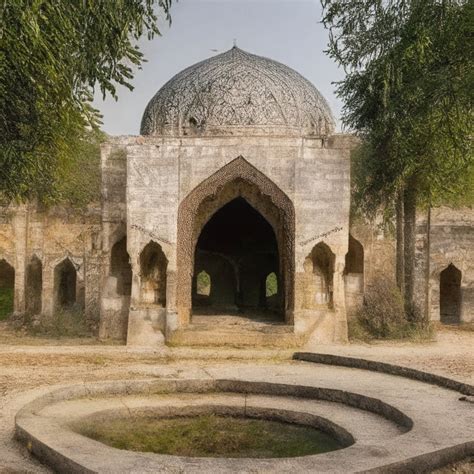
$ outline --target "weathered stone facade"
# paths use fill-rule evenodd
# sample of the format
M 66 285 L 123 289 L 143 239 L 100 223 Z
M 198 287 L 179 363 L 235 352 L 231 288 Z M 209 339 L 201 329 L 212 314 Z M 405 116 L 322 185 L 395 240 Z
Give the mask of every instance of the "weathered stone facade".
M 3 260 L 14 269 L 14 310 L 18 313 L 29 312 L 42 314 L 45 318 L 50 317 L 57 308 L 62 296 L 61 291 L 70 293 L 63 296 L 72 299 L 69 303 L 76 304 L 83 309 L 89 325 L 92 329 L 97 328 L 99 323 L 100 278 L 101 256 L 101 219 L 100 208 L 92 206 L 87 210 L 81 212 L 63 208 L 44 210 L 33 204 L 0 208 L 0 261 Z M 69 264 L 71 279 L 67 281 L 67 268 Z
M 111 137 L 101 148 L 102 205 L 80 213 L 62 209 L 41 210 L 32 205 L 3 208 L 0 227 L 0 285 L 11 284 L 14 269 L 15 311 L 52 315 L 57 307 L 75 304 L 83 307 L 90 326 L 98 329 L 98 337 L 126 340 L 128 344 L 155 346 L 163 343 L 208 341 L 195 327 L 225 323 L 234 317 L 258 323 L 260 333 L 221 333 L 222 342 L 237 343 L 248 340 L 279 345 L 304 342 L 312 333 L 321 341 L 342 341 L 347 339 L 347 314 L 363 301 L 364 289 L 381 274 L 395 275 L 395 241 L 367 224 L 349 225 L 350 199 L 350 153 L 355 144 L 354 136 L 334 133 L 334 122 L 326 101 L 310 83 L 286 66 L 235 49 L 192 67 L 177 75 L 154 97 L 144 113 L 141 136 Z M 426 296 L 432 319 L 440 319 L 440 293 L 448 294 L 448 319 L 459 313 L 459 321 L 471 321 L 474 303 L 473 248 L 474 219 L 472 210 L 459 211 L 433 210 L 428 237 L 417 244 L 417 292 Z M 198 295 L 197 275 L 204 271 L 210 280 L 206 295 Z M 275 293 L 267 298 L 265 284 L 269 275 L 275 274 Z M 428 222 L 420 220 L 419 231 Z M 455 289 L 458 279 L 460 300 Z

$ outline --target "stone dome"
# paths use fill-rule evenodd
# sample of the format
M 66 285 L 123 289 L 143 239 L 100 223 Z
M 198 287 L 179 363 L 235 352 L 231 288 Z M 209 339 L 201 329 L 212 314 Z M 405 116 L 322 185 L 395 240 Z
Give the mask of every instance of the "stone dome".
M 246 133 L 273 133 L 324 136 L 334 132 L 334 120 L 328 103 L 314 85 L 294 70 L 278 62 L 246 52 L 234 46 L 228 51 L 205 60 L 189 67 L 176 75 L 161 88 L 147 105 L 141 123 L 141 135 L 231 134 Z

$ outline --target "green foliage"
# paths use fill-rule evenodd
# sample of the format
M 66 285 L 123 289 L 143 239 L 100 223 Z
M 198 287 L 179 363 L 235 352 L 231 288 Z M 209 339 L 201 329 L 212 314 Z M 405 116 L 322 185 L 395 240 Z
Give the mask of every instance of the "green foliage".
M 98 422 L 92 419 L 75 423 L 72 427 L 81 434 L 116 448 L 144 452 L 153 452 L 162 454 L 197 457 L 231 457 L 236 458 L 249 457 L 253 458 L 272 457 L 291 457 L 322 453 L 342 448 L 340 444 L 327 434 L 311 427 L 290 423 L 256 419 L 235 418 L 228 416 L 211 415 L 191 417 L 180 417 L 168 419 L 161 419 L 154 417 L 116 417 Z
M 346 78 L 338 84 L 337 93 L 344 101 L 343 122 L 362 136 L 363 144 L 355 158 L 356 203 L 369 215 L 384 205 L 389 213 L 397 193 L 407 185 L 416 187 L 419 201 L 432 204 L 457 201 L 461 195 L 463 203 L 473 204 L 466 192 L 474 187 L 472 137 L 473 133 L 472 92 L 474 84 L 473 59 L 474 47 L 472 33 L 474 17 L 474 2 L 458 0 L 391 0 L 383 3 L 378 0 L 358 1 L 321 0 L 324 10 L 323 22 L 330 30 L 329 54 L 346 70 Z
M 278 283 L 276 274 L 273 272 L 267 276 L 266 281 L 266 297 L 270 297 L 276 295 L 278 292 Z
M 200 295 L 210 296 L 211 286 L 211 279 L 208 273 L 204 271 L 202 271 L 198 274 L 197 279 L 197 294 Z
M 399 290 L 393 282 L 387 278 L 380 276 L 366 289 L 364 296 L 364 304 L 355 312 L 354 316 L 349 322 L 349 337 L 353 340 L 392 339 L 424 339 L 431 338 L 433 334 L 433 329 L 431 325 L 418 315 L 413 316 L 410 321 L 406 319 L 403 299 Z
M 50 200 L 55 203 L 66 204 L 78 208 L 83 208 L 88 204 L 94 202 L 99 202 L 100 198 L 101 173 L 100 168 L 100 144 L 104 138 L 104 134 L 97 131 L 89 131 L 81 139 L 77 141 L 74 148 L 68 157 L 54 173 L 55 179 L 55 185 L 50 196 Z
M 14 306 L 14 289 L 6 287 L 0 287 L 0 321 L 6 319 L 13 312 Z
M 58 185 L 62 173 L 67 173 L 68 163 L 82 140 L 88 127 L 98 128 L 100 115 L 91 105 L 94 88 L 98 87 L 104 95 L 110 94 L 116 98 L 116 85 L 132 88 L 133 68 L 140 66 L 144 59 L 137 45 L 138 39 L 145 33 L 150 38 L 159 33 L 157 25 L 157 13 L 164 13 L 168 19 L 172 0 L 117 0 L 112 2 L 104 0 L 82 0 L 60 1 L 38 0 L 10 0 L 0 4 L 0 191 L 7 199 L 37 197 L 54 200 L 61 191 Z

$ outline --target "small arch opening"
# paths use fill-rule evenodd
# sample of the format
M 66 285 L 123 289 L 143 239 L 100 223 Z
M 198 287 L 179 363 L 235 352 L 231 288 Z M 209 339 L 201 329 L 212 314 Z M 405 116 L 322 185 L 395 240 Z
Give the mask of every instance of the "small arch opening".
M 168 262 L 160 245 L 155 242 L 151 241 L 144 248 L 140 255 L 141 299 L 141 303 L 156 305 L 160 307 L 166 307 L 166 280 L 167 266 Z
M 358 240 L 354 238 L 349 233 L 349 245 L 348 252 L 345 258 L 345 274 L 363 274 L 364 270 L 364 250 L 362 244 Z
M 126 237 L 124 237 L 113 245 L 111 252 L 110 275 L 116 278 L 116 289 L 117 295 L 126 296 L 130 296 L 132 283 L 132 270 L 129 255 L 127 251 L 127 241 Z
M 43 282 L 42 273 L 42 262 L 37 256 L 33 256 L 28 264 L 26 269 L 25 290 L 25 295 L 26 313 L 33 315 L 40 314 L 42 309 L 42 286 Z
M 67 258 L 56 266 L 54 273 L 55 302 L 57 308 L 66 309 L 71 308 L 76 303 L 77 283 L 77 273 L 75 267 L 69 258 Z
M 276 272 L 272 272 L 267 275 L 265 282 L 265 299 L 266 307 L 270 309 L 275 310 L 279 307 L 279 290 L 278 277 Z
M 362 306 L 364 298 L 364 249 L 361 243 L 351 235 L 349 233 L 349 240 L 348 251 L 345 257 L 344 280 L 346 309 L 351 317 L 357 309 Z
M 3 258 L 0 262 L 0 320 L 7 318 L 14 310 L 14 297 L 15 275 L 15 271 L 13 267 L 5 260 Z
M 197 276 L 196 291 L 197 295 L 209 297 L 211 292 L 211 278 L 209 274 L 204 270 L 202 270 Z
M 335 263 L 335 256 L 327 244 L 321 242 L 312 248 L 311 252 L 305 260 L 304 264 L 304 268 L 306 276 L 305 281 L 305 290 L 303 306 L 306 309 L 316 309 L 322 307 L 333 308 L 333 279 Z
M 461 271 L 451 264 L 440 273 L 440 319 L 443 324 L 459 324 L 461 321 L 461 283 L 462 275 Z

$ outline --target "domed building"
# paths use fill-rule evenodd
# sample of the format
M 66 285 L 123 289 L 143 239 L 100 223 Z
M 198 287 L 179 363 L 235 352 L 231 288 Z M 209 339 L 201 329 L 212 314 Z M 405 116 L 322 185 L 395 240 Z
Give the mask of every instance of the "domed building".
M 142 117 L 141 136 L 114 139 L 103 147 L 103 248 L 111 257 L 101 308 L 101 332 L 103 336 L 126 329 L 128 344 L 154 344 L 165 339 L 176 343 L 207 344 L 219 339 L 224 342 L 287 345 L 302 342 L 317 328 L 322 339 L 345 339 L 347 331 L 343 275 L 348 242 L 350 187 L 349 155 L 351 138 L 334 133 L 334 119 L 327 102 L 314 85 L 295 71 L 278 62 L 251 54 L 235 48 L 185 69 L 166 83 L 149 102 Z
M 349 222 L 350 196 L 350 154 L 355 142 L 353 136 L 334 133 L 334 120 L 327 102 L 314 85 L 286 65 L 234 48 L 185 69 L 170 80 L 151 99 L 144 112 L 139 136 L 110 137 L 101 150 L 101 203 L 91 203 L 84 212 L 64 207 L 42 208 L 34 203 L 0 205 L 0 320 L 10 314 L 37 325 L 60 327 L 65 313 L 103 339 L 117 339 L 129 344 L 155 347 L 162 344 L 287 347 L 313 343 L 347 340 L 347 320 L 362 303 L 365 289 L 387 276 L 395 287 L 395 239 L 375 225 L 361 221 Z M 415 270 L 415 298 L 428 318 L 448 324 L 474 321 L 474 213 L 472 208 L 438 208 L 418 213 Z

